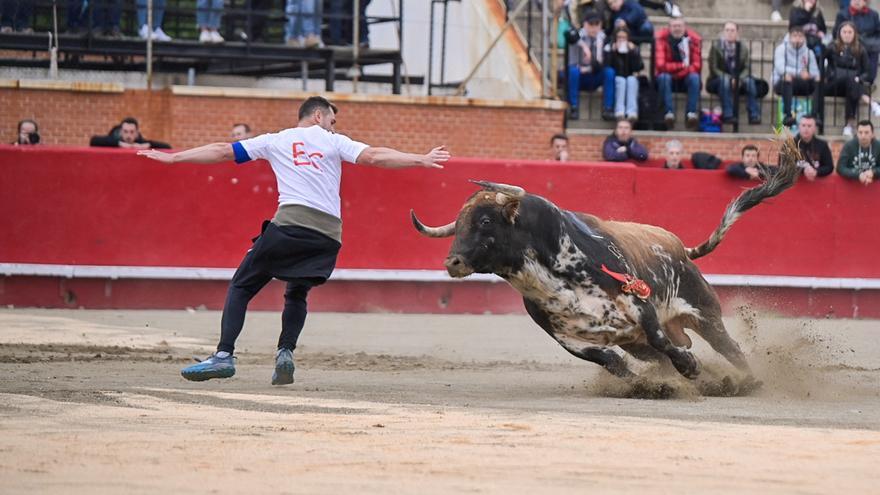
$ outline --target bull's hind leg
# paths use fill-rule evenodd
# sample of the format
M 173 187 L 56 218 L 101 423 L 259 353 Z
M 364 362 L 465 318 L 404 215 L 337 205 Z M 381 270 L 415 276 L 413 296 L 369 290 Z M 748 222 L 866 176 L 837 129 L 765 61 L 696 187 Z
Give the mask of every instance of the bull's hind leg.
M 720 309 L 716 311 L 707 311 L 693 330 L 703 339 L 717 352 L 723 356 L 739 370 L 751 376 L 752 372 L 744 354 L 737 342 L 732 339 L 726 330 L 720 315 Z

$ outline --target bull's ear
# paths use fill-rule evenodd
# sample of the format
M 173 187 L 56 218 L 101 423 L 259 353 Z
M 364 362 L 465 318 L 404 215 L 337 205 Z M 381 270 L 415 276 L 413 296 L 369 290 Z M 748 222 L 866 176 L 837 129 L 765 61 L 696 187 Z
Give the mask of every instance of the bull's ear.
M 512 226 L 515 222 L 519 212 L 520 202 L 518 199 L 511 199 L 502 206 L 502 211 L 504 217 Z

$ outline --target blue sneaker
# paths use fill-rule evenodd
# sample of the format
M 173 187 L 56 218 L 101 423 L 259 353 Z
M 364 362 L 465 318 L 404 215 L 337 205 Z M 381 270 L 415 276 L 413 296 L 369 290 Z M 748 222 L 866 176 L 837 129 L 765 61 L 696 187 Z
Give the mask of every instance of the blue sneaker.
M 226 357 L 219 357 L 215 354 L 197 364 L 185 368 L 181 371 L 181 375 L 186 379 L 192 381 L 203 381 L 215 378 L 227 378 L 232 377 L 235 373 L 234 358 L 231 354 Z
M 294 383 L 294 373 L 295 367 L 294 365 L 292 351 L 288 349 L 278 349 L 276 356 L 276 364 L 272 379 L 272 385 L 284 385 Z

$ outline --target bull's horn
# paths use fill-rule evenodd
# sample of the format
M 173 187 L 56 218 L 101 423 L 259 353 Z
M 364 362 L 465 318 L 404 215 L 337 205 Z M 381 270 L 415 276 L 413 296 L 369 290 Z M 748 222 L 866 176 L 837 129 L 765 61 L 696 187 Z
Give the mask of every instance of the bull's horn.
M 494 192 L 499 192 L 515 198 L 520 198 L 526 195 L 524 188 L 516 186 L 485 181 L 471 180 L 469 181 L 481 187 L 482 189 Z
M 440 238 L 452 236 L 455 231 L 455 223 L 454 221 L 446 225 L 439 227 L 429 227 L 420 222 L 412 209 L 411 212 L 411 217 L 414 227 L 423 235 L 427 237 Z

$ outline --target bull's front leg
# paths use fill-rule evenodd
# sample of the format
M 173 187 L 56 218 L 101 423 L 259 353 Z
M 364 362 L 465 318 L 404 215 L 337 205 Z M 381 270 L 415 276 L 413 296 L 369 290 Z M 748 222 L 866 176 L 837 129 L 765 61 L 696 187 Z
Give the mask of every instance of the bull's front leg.
M 624 359 L 610 348 L 602 346 L 583 345 L 583 344 L 578 345 L 557 338 L 557 340 L 563 348 L 576 357 L 598 364 L 614 375 L 625 379 L 629 379 L 636 376 L 628 367 Z
M 639 310 L 638 320 L 646 335 L 648 341 L 651 346 L 669 357 L 677 371 L 687 378 L 694 379 L 700 374 L 700 366 L 695 356 L 685 348 L 676 346 L 671 342 L 663 330 L 658 319 L 654 306 L 646 302 L 638 305 Z

